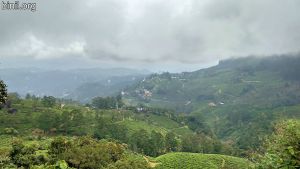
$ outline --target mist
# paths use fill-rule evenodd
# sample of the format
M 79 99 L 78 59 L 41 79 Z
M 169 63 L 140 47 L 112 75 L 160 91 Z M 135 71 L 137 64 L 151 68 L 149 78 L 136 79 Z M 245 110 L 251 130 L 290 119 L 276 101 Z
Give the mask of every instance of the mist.
M 36 11 L 18 11 L 2 10 L 0 15 L 1 31 L 0 47 L 1 67 L 42 67 L 55 69 L 101 67 L 123 67 L 141 69 L 147 69 L 151 71 L 169 71 L 174 72 L 195 70 L 213 65 L 224 59 L 235 57 L 242 57 L 252 55 L 264 56 L 269 55 L 299 52 L 300 38 L 298 31 L 300 27 L 300 2 L 296 0 L 279 0 L 275 2 L 271 0 L 247 0 L 243 1 L 231 0 L 220 1 L 214 0 L 206 1 L 188 0 L 184 1 L 176 0 L 172 1 L 152 0 L 102 0 L 98 1 L 92 0 L 83 1 L 71 0 L 62 1 L 54 0 L 52 1 L 31 1 L 36 3 Z

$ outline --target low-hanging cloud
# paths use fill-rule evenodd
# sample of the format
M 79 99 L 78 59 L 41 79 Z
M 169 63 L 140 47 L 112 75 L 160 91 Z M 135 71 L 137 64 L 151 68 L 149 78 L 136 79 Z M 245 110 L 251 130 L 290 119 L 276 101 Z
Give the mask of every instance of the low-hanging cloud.
M 263 55 L 279 54 L 299 51 L 300 41 L 300 0 L 280 0 L 276 1 L 270 0 L 221 0 L 184 0 L 99 0 L 88 0 L 84 1 L 74 0 L 53 0 L 49 1 L 37 1 L 37 12 L 23 11 L 10 11 L 4 10 L 0 11 L 0 54 L 2 58 L 15 57 L 25 57 L 37 59 L 54 59 L 78 57 L 91 60 L 111 60 L 117 62 L 137 62 L 152 63 L 165 62 L 196 63 L 205 63 L 227 58 L 232 56 Z

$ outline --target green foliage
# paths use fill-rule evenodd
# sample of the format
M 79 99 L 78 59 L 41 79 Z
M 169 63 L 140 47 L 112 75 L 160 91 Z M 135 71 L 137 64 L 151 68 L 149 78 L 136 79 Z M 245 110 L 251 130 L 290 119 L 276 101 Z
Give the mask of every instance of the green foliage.
M 132 158 L 124 159 L 120 160 L 113 164 L 109 165 L 106 169 L 149 169 L 152 167 L 149 167 L 149 166 L 145 160 L 140 158 L 134 158 L 130 157 Z
M 0 105 L 4 104 L 6 102 L 7 98 L 7 88 L 6 90 L 7 87 L 5 83 L 1 80 L 0 81 Z
M 165 142 L 167 151 L 169 152 L 172 151 L 177 151 L 179 147 L 178 148 L 179 144 L 175 134 L 172 132 L 168 132 L 166 135 L 166 140 Z
M 205 169 L 247 169 L 251 163 L 246 160 L 241 158 L 232 157 L 230 156 L 211 154 L 206 154 L 186 153 L 170 153 L 157 157 L 156 160 L 159 164 L 154 168 L 159 169 L 172 169 L 176 168 L 181 169 L 181 168 L 188 169 L 200 169 L 198 168 Z
M 47 156 L 46 155 L 37 153 L 37 152 L 39 149 L 38 145 L 24 145 L 24 143 L 20 140 L 14 140 L 14 141 L 12 144 L 12 149 L 9 156 L 10 156 L 12 162 L 19 167 L 23 166 L 23 167 L 27 168 L 32 165 L 39 165 L 45 163 L 49 160 Z
M 128 130 L 123 124 L 116 123 L 112 123 L 102 117 L 97 117 L 97 124 L 95 129 L 94 136 L 99 139 L 104 139 L 104 138 L 108 139 L 110 138 L 119 140 L 125 142 L 127 142 L 127 138 Z
M 91 138 L 87 137 L 83 137 L 73 140 L 73 141 L 62 138 L 58 138 L 54 140 L 51 144 L 50 149 L 50 154 L 56 158 L 54 159 L 62 159 L 66 161 L 71 167 L 80 168 L 92 168 L 94 169 L 106 167 L 109 163 L 114 163 L 119 160 L 120 160 L 123 155 L 125 148 L 121 144 L 110 142 L 100 142 Z
M 9 135 L 17 135 L 19 133 L 16 129 L 12 128 L 5 128 L 3 133 Z
M 142 129 L 140 130 L 135 132 L 131 135 L 130 140 L 130 144 L 133 150 L 137 152 L 146 153 L 144 154 L 149 154 L 151 153 L 150 142 L 149 143 L 150 138 L 149 134 L 146 130 Z
M 83 137 L 73 140 L 73 141 L 62 138 L 55 139 L 51 144 L 50 149 L 50 154 L 56 158 L 54 159 L 61 159 L 66 161 L 71 167 L 80 168 L 89 168 L 94 169 L 106 167 L 108 165 L 116 162 L 122 158 L 125 148 L 120 144 L 115 143 L 111 142 L 100 142 L 91 138 L 87 137 Z
M 105 140 L 98 141 L 89 137 L 78 137 L 74 138 L 66 137 L 58 137 L 51 140 L 50 144 L 40 141 L 29 142 L 26 140 L 14 139 L 11 144 L 12 148 L 10 149 L 3 149 L 0 145 L 0 168 L 18 168 L 45 169 L 69 169 L 73 168 L 84 169 L 116 168 L 133 169 L 148 168 L 148 163 L 139 155 L 137 155 L 126 149 L 125 145 L 114 142 L 109 142 Z
M 247 156 L 251 150 L 259 148 L 262 143 L 264 136 L 271 133 L 271 127 L 273 123 L 279 119 L 292 118 L 300 118 L 300 97 L 299 76 L 300 54 L 296 56 L 283 56 L 263 58 L 256 58 L 252 57 L 226 60 L 213 67 L 192 72 L 153 74 L 134 86 L 129 87 L 126 91 L 129 95 L 126 95 L 124 100 L 136 105 L 145 104 L 150 107 L 158 107 L 175 109 L 179 113 L 183 113 L 186 118 L 184 122 L 192 131 L 199 133 L 204 133 L 211 137 L 215 137 L 221 140 L 230 142 L 237 149 L 241 150 L 240 155 Z M 297 111 L 289 112 L 288 108 L 297 106 Z M 145 88 L 151 93 L 151 96 L 145 97 Z
M 64 111 L 59 118 L 59 126 L 58 130 L 63 133 L 67 134 L 78 135 L 83 135 L 87 134 L 87 130 L 86 126 L 87 122 L 87 119 L 80 110 L 76 109 L 74 109 L 70 111 Z M 55 122 L 57 121 L 55 119 L 51 119 Z
M 44 96 L 42 99 L 42 104 L 46 107 L 53 107 L 56 103 L 56 98 L 52 96 Z
M 8 148 L 4 148 L 0 147 L 0 168 L 4 168 L 5 166 L 9 166 L 10 164 L 9 150 Z M 10 167 L 13 168 L 17 168 L 15 167 Z
M 56 156 L 61 154 L 65 152 L 69 149 L 72 147 L 70 146 L 72 146 L 70 141 L 63 137 L 59 137 L 55 139 L 51 142 L 50 148 L 49 146 L 49 153 Z
M 203 149 L 205 147 L 210 147 L 204 144 L 201 144 L 201 138 L 202 140 L 201 136 L 192 134 L 192 135 L 185 136 L 182 140 L 182 151 L 185 152 L 193 152 L 195 153 L 204 152 Z
M 105 109 L 112 109 L 116 108 L 117 109 L 123 106 L 123 104 L 122 99 L 120 95 L 116 96 L 118 97 L 96 97 L 92 99 L 92 106 L 96 107 L 94 108 Z
M 45 131 L 50 131 L 52 129 L 57 127 L 58 125 L 59 119 L 59 115 L 57 113 L 49 111 L 46 111 L 39 115 L 39 116 L 37 120 L 38 120 L 39 128 Z
M 151 151 L 149 155 L 155 157 L 164 153 L 165 151 L 165 139 L 163 135 L 159 132 L 152 131 L 150 137 L 150 143 Z
M 261 157 L 258 166 L 257 164 L 257 168 L 267 169 L 274 168 L 284 168 L 293 169 L 300 168 L 300 121 L 298 120 L 287 120 L 276 125 L 274 133 L 267 141 L 266 144 L 266 150 L 265 154 Z
M 124 149 L 121 145 L 114 143 L 92 143 L 90 144 L 86 144 L 79 146 L 74 147 L 65 152 L 64 156 L 65 160 L 69 163 L 70 166 L 78 168 L 100 168 L 106 166 L 110 163 L 114 163 L 120 159 L 123 153 Z
M 69 167 L 67 163 L 63 160 L 59 160 L 61 161 L 57 161 L 55 164 L 51 165 L 46 165 L 48 164 L 44 165 L 46 164 L 40 165 L 34 165 L 29 168 L 32 169 L 75 169 L 70 167 Z
M 132 107 L 132 109 L 104 110 L 92 109 L 78 105 L 72 105 L 68 103 L 63 107 L 53 106 L 55 107 L 45 107 L 41 100 L 37 98 L 22 99 L 15 97 L 12 102 L 11 107 L 19 110 L 16 114 L 0 113 L 0 127 L 4 134 L 8 134 L 12 132 L 4 132 L 6 130 L 12 128 L 18 131 L 18 136 L 33 134 L 33 139 L 36 138 L 42 139 L 46 136 L 64 135 L 71 136 L 80 136 L 89 134 L 99 139 L 103 139 L 116 140 L 127 144 L 130 149 L 143 154 L 155 157 L 170 151 L 181 151 L 182 147 L 187 145 L 181 143 L 194 133 L 187 126 L 183 126 L 186 120 L 183 116 L 179 117 L 170 110 L 155 108 L 143 107 L 142 111 L 138 111 L 137 107 Z M 214 151 L 218 146 L 217 141 L 208 137 L 204 137 L 199 144 L 204 148 L 193 151 L 194 152 L 215 153 L 221 151 Z M 183 151 L 192 151 L 192 149 L 186 149 Z M 57 160 L 60 158 L 53 158 Z

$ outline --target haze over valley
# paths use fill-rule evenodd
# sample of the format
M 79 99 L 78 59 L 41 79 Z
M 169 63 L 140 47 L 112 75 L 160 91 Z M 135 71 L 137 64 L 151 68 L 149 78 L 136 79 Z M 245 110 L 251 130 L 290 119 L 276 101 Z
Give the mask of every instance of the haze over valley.
M 0 168 L 11 169 L 200 169 L 300 169 L 300 33 L 300 1 L 296 0 L 222 0 L 174 0 L 170 1 L 158 0 L 61 0 L 41 1 L 6 1 L 1 3 L 0 21 Z

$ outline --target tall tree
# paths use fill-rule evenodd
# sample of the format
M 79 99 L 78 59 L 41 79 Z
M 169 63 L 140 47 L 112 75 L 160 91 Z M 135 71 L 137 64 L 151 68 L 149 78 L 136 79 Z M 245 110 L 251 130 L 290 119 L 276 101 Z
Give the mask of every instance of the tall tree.
M 153 130 L 151 133 L 150 145 L 151 147 L 151 156 L 154 156 L 155 157 L 164 153 L 165 144 L 165 140 L 163 135 L 159 132 L 157 132 Z
M 60 125 L 58 124 L 59 120 L 59 116 L 58 114 L 54 112 L 47 111 L 42 113 L 41 113 L 39 117 L 38 118 L 38 124 L 39 128 L 47 132 L 49 132 L 52 128 L 56 128 L 56 126 Z
M 2 81 L 4 80 L 0 80 L 0 104 L 4 104 L 6 102 L 7 98 L 7 91 L 6 86 L 7 88 L 6 84 Z
M 52 96 L 45 96 L 42 98 L 42 102 L 44 106 L 49 107 L 53 107 L 54 106 L 56 102 L 56 98 Z
M 151 148 L 149 140 L 150 140 L 149 137 L 150 139 L 148 132 L 144 129 L 140 129 L 132 134 L 130 140 L 130 144 L 133 150 L 139 152 L 143 153 L 147 155 L 150 155 Z
M 177 151 L 178 149 L 178 144 L 179 144 L 176 138 L 176 135 L 172 132 L 168 132 L 166 135 L 166 147 L 167 151 Z

